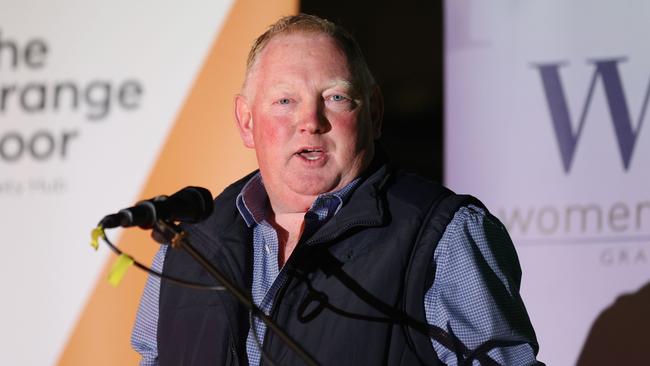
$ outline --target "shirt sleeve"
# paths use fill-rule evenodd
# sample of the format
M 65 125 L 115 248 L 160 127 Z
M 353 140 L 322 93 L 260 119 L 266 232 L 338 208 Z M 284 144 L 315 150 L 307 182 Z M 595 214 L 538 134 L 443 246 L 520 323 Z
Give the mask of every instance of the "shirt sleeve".
M 143 293 L 140 302 L 131 336 L 131 347 L 142 356 L 139 366 L 158 366 L 157 333 L 159 310 L 160 278 L 150 275 L 147 279 Z M 164 260 L 167 249 L 167 245 L 161 245 L 153 260 L 151 268 L 158 272 L 162 272 Z
M 432 286 L 425 295 L 424 306 L 428 323 L 444 330 L 472 352 L 489 342 L 499 341 L 498 345 L 486 354 L 500 365 L 537 365 L 535 358 L 538 348 L 534 331 L 519 293 L 521 274 L 520 265 L 512 242 L 503 225 L 494 217 L 479 207 L 471 205 L 462 208 L 457 212 L 445 231 L 434 252 L 433 263 L 435 270 L 435 279 Z M 433 347 L 440 360 L 447 365 L 456 365 L 463 356 L 433 340 Z M 474 360 L 472 365 L 480 365 L 479 360 Z

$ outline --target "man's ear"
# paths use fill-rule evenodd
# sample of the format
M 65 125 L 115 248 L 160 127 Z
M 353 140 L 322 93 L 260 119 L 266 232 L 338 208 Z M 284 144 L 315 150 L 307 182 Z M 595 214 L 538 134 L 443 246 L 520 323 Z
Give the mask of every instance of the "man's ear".
M 370 117 L 371 119 L 373 136 L 376 141 L 381 135 L 382 125 L 384 110 L 384 103 L 383 96 L 379 87 L 375 85 L 370 95 Z
M 234 99 L 234 110 L 235 118 L 243 144 L 250 149 L 255 147 L 253 136 L 253 120 L 251 111 L 248 104 L 248 101 L 244 95 L 237 94 Z

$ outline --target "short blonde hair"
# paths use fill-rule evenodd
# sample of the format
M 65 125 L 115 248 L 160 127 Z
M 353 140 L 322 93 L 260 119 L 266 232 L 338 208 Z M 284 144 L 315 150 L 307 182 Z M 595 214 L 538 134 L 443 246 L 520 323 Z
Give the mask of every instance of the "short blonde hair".
M 297 32 L 312 33 L 321 33 L 329 36 L 335 41 L 346 56 L 350 68 L 353 76 L 357 80 L 352 80 L 360 89 L 364 96 L 369 97 L 372 90 L 375 85 L 374 79 L 367 65 L 361 50 L 358 44 L 351 34 L 342 27 L 325 19 L 313 15 L 305 14 L 296 15 L 283 17 L 273 24 L 261 35 L 254 42 L 249 52 L 246 67 L 246 79 L 248 77 L 259 56 L 270 40 L 279 35 Z

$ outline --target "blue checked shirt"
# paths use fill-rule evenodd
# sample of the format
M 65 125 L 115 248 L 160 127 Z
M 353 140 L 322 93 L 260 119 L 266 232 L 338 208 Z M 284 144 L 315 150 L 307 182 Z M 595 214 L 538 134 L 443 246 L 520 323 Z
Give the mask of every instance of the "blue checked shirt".
M 471 350 L 490 339 L 509 340 L 522 340 L 530 343 L 507 347 L 494 348 L 487 354 L 502 365 L 529 365 L 535 363 L 535 354 L 530 344 L 534 339 L 524 339 L 514 333 L 504 314 L 504 309 L 515 312 L 524 311 L 518 295 L 518 283 L 504 273 L 496 259 L 493 250 L 495 243 L 490 243 L 487 238 L 511 241 L 505 230 L 497 220 L 480 208 L 472 205 L 462 208 L 457 212 L 444 233 L 433 255 L 432 262 L 436 269 L 435 280 L 423 299 L 427 321 L 431 324 L 452 333 Z M 278 267 L 278 253 L 279 249 L 277 233 L 267 220 L 270 209 L 268 198 L 261 177 L 258 173 L 245 186 L 237 199 L 237 207 L 248 226 L 253 228 L 253 269 L 252 296 L 254 303 L 268 315 L 273 305 L 274 295 L 287 279 L 287 273 Z M 130 345 L 142 356 L 140 366 L 157 366 L 157 328 L 160 279 L 150 276 L 147 281 L 137 314 Z M 337 213 L 358 183 L 358 179 L 338 191 L 319 195 L 305 216 L 305 227 L 303 236 L 309 236 Z M 246 347 L 250 365 L 259 366 L 261 356 L 259 347 L 262 343 L 266 329 L 261 321 L 254 319 L 257 342 L 253 330 L 249 331 Z M 432 339 L 433 347 L 440 360 L 447 365 L 457 365 L 458 357 L 451 351 Z M 167 247 L 163 245 L 154 258 L 152 268 L 161 272 Z M 507 289 L 506 294 L 490 292 L 490 282 L 497 280 Z M 472 365 L 480 365 L 477 360 Z

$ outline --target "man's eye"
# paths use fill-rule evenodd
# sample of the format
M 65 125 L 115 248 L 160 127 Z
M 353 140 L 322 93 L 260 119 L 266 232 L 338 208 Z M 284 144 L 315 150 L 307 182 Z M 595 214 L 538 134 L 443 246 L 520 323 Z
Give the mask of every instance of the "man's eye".
M 282 98 L 277 101 L 278 104 L 285 105 L 290 104 L 291 100 L 288 98 Z
M 345 96 L 339 95 L 332 95 L 331 98 L 333 101 L 343 101 L 347 99 L 347 98 L 343 97 Z

